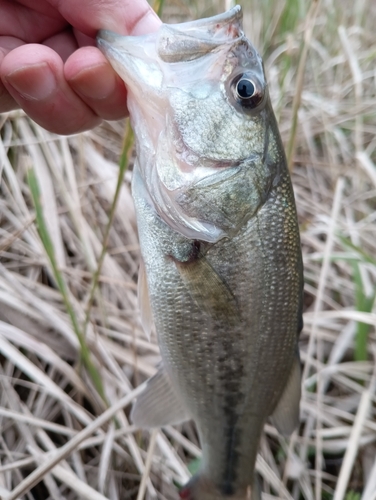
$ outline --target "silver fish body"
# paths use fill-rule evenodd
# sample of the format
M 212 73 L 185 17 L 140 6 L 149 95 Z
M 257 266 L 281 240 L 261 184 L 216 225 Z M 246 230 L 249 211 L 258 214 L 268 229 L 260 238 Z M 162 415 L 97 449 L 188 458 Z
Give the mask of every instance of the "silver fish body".
M 137 161 L 134 169 L 133 190 L 142 254 L 146 272 L 140 287 L 141 307 L 144 311 L 150 306 L 158 335 L 163 365 L 137 401 L 132 414 L 134 422 L 145 427 L 161 426 L 193 418 L 197 426 L 203 451 L 201 470 L 181 492 L 183 498 L 203 500 L 259 498 L 254 472 L 259 439 L 268 416 L 282 433 L 290 434 L 299 420 L 300 370 L 297 340 L 301 328 L 302 266 L 299 235 L 294 198 L 283 149 L 268 95 L 261 59 L 241 30 L 241 9 L 237 7 L 226 13 L 209 19 L 171 26 L 163 25 L 158 32 L 144 37 L 121 37 L 108 32 L 99 32 L 98 44 L 128 86 L 128 105 L 137 143 Z

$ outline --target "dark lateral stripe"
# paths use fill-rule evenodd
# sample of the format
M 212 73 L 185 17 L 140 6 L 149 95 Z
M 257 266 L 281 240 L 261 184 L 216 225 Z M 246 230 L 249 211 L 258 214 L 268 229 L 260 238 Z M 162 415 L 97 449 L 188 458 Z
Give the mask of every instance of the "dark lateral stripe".
M 235 492 L 235 484 L 237 477 L 237 470 L 239 459 L 239 454 L 237 450 L 237 447 L 240 441 L 239 429 L 236 428 L 237 417 L 234 411 L 230 406 L 227 412 L 228 424 L 226 428 L 225 438 L 226 442 L 225 453 L 225 468 L 223 478 L 223 482 L 220 489 L 224 496 L 232 496 Z

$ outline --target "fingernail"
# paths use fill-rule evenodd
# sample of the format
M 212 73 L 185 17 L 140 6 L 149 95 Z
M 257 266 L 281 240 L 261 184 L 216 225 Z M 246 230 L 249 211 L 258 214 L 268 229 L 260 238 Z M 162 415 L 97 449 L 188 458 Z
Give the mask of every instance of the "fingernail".
M 96 100 L 101 100 L 106 98 L 115 91 L 116 85 L 116 76 L 109 66 L 101 64 L 97 66 L 93 66 L 80 71 L 76 76 L 69 81 L 73 88 L 84 97 Z
M 49 97 L 53 92 L 56 87 L 56 81 L 55 77 L 47 63 L 42 63 L 23 67 L 12 72 L 5 76 L 6 82 L 12 87 L 26 100 L 43 100 Z
M 130 34 L 133 36 L 137 35 L 141 35 L 154 32 L 158 30 L 161 24 L 161 21 L 155 12 L 150 8 L 146 15 L 141 18 L 134 27 Z

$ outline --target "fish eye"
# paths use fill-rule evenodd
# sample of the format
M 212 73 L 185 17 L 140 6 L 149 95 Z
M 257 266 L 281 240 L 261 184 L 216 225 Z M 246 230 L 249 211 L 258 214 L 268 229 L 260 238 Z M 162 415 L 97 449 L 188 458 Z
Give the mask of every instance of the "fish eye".
M 245 78 L 241 78 L 237 83 L 236 86 L 236 90 L 237 96 L 241 99 L 247 99 L 252 98 L 256 90 L 254 83 L 250 80 Z
M 263 100 L 264 96 L 264 89 L 260 85 L 256 79 L 253 79 L 246 74 L 244 74 L 237 77 L 232 83 L 233 93 L 236 100 L 243 108 L 253 109 L 260 105 Z

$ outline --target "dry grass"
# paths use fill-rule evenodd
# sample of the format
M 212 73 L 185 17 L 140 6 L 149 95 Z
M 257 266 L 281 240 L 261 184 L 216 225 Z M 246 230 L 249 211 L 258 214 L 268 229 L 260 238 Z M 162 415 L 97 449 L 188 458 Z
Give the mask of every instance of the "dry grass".
M 131 174 L 125 174 L 111 228 L 107 229 L 117 183 L 124 124 L 113 123 L 81 135 L 67 138 L 55 136 L 36 126 L 20 112 L 0 116 L 0 168 L 1 176 L 0 225 L 0 424 L 0 498 L 38 500 L 177 498 L 176 486 L 185 483 L 200 454 L 195 430 L 191 423 L 147 434 L 131 426 L 127 417 L 139 384 L 155 372 L 159 356 L 154 332 L 149 343 L 142 330 L 137 307 L 136 290 L 139 250 L 129 183 Z M 257 464 L 266 498 L 376 500 L 376 438 L 375 405 L 376 310 L 374 304 L 376 277 L 376 97 L 375 44 L 376 6 L 369 0 L 352 3 L 323 0 L 316 11 L 307 16 L 307 2 L 296 0 L 258 5 L 248 0 L 244 27 L 264 55 L 271 93 L 284 143 L 293 145 L 293 179 L 298 207 L 305 268 L 305 324 L 301 339 L 301 357 L 304 364 L 301 429 L 288 442 L 267 424 Z M 183 3 L 177 0 L 165 3 L 165 17 L 174 21 L 209 14 L 232 2 L 223 2 L 214 9 L 212 2 Z M 35 211 L 27 173 L 31 169 L 38 184 L 43 219 Z M 89 349 L 91 365 L 83 358 L 71 314 Z M 94 282 L 107 231 L 108 243 L 96 288 Z M 43 220 L 53 252 L 40 231 Z M 299 69 L 306 56 L 304 79 L 300 82 Z M 93 373 L 99 375 L 104 392 L 93 381 Z M 85 329 L 85 314 L 91 312 Z M 291 127 L 296 113 L 297 128 Z

